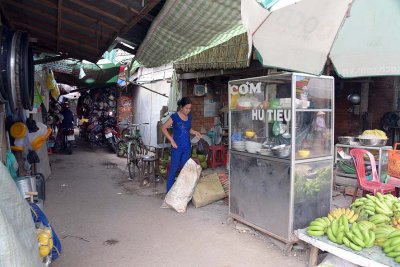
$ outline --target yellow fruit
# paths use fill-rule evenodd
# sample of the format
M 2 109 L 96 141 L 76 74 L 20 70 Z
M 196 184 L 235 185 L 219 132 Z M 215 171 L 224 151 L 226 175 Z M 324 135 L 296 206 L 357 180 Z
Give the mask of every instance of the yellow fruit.
M 48 232 L 42 231 L 37 234 L 37 239 L 39 239 L 43 237 L 48 239 L 51 238 L 51 234 L 46 233 Z
M 47 254 L 48 256 L 50 252 L 50 248 L 47 246 L 40 246 L 39 249 L 39 253 L 42 258 L 47 256 Z
M 51 238 L 52 236 L 51 228 L 47 227 L 44 229 L 44 232 L 48 234 L 48 236 L 49 234 Z
M 49 243 L 48 246 L 50 249 L 50 251 L 53 247 L 53 239 L 49 239 Z
M 43 236 L 38 239 L 38 240 L 40 244 L 40 245 L 45 246 L 46 246 L 50 243 L 49 242 L 50 239 L 46 237 L 44 237 Z

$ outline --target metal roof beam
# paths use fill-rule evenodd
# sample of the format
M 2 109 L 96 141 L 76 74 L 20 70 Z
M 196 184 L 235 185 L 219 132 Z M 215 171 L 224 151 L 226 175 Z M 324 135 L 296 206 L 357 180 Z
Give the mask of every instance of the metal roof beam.
M 62 21 L 62 1 L 64 0 L 58 0 L 58 4 L 57 21 L 57 39 L 56 50 L 59 51 L 60 37 Z
M 137 15 L 140 14 L 140 11 L 132 7 L 121 2 L 117 0 L 107 0 L 107 1 L 119 6 L 126 9 L 131 12 Z M 143 18 L 149 21 L 150 22 L 155 18 L 147 13 Z
M 44 64 L 52 62 L 54 62 L 62 60 L 69 58 L 70 58 L 70 56 L 66 54 L 62 55 L 60 55 L 53 57 L 47 58 L 36 60 L 34 61 L 34 65 Z
M 76 0 L 70 0 L 71 2 L 76 4 L 89 10 L 111 19 L 124 25 L 128 24 L 127 23 L 126 21 L 122 19 L 118 16 L 112 14 L 94 6 L 83 2 L 84 1 Z

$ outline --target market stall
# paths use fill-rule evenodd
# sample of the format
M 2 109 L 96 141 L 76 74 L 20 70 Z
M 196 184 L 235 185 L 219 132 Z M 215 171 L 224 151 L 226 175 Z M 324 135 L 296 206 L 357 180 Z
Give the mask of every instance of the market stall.
M 58 257 L 61 252 L 61 245 L 58 239 L 43 212 L 43 203 L 45 199 L 45 180 L 51 174 L 47 151 L 46 142 L 52 131 L 45 123 L 45 113 L 48 102 L 49 88 L 47 84 L 47 71 L 40 68 L 35 69 L 33 63 L 33 55 L 28 33 L 20 31 L 13 31 L 2 25 L 0 29 L 1 44 L 0 59 L 0 141 L 1 145 L 0 182 L 0 221 L 2 236 L 0 243 L 0 266 L 47 266 Z
M 298 240 L 293 234 L 294 230 L 305 227 L 314 218 L 325 214 L 330 211 L 331 197 L 333 156 L 333 141 L 334 97 L 333 77 L 313 76 L 297 73 L 288 73 L 233 81 L 229 82 L 230 154 L 230 196 L 229 213 L 232 217 L 287 243 Z
M 316 262 L 316 257 L 319 249 L 329 252 L 343 259 L 362 266 L 400 266 L 400 219 L 399 215 L 400 207 L 400 203 L 399 199 L 391 194 L 384 195 L 378 192 L 375 195 L 369 194 L 354 201 L 349 207 L 333 209 L 323 217 L 315 218 L 306 229 L 300 229 L 295 232 L 298 238 L 312 245 L 309 262 L 309 266 L 314 266 Z

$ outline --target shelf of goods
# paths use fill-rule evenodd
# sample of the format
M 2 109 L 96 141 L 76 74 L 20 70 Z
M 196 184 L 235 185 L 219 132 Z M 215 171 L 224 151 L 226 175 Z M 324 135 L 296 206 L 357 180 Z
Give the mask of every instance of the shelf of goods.
M 335 156 L 334 161 L 336 168 L 336 177 L 335 181 L 337 185 L 351 186 L 356 187 L 357 179 L 354 166 L 349 153 L 351 149 L 358 148 L 367 150 L 373 154 L 375 158 L 376 162 L 378 174 L 381 178 L 381 182 L 385 182 L 387 174 L 388 166 L 388 150 L 392 150 L 392 146 L 386 146 L 378 147 L 353 145 L 335 144 Z
M 333 170 L 333 148 L 334 84 L 332 76 L 314 76 L 297 73 L 282 74 L 231 81 L 229 83 L 229 108 L 230 197 L 229 214 L 234 218 L 287 243 L 293 242 L 298 239 L 293 235 L 293 230 L 306 227 L 312 219 L 328 212 L 330 208 Z

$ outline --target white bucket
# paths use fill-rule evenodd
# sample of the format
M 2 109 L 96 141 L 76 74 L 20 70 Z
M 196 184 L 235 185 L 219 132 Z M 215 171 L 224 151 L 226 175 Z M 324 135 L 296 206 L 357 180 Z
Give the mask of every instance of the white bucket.
M 27 192 L 36 192 L 36 180 L 35 176 L 21 176 L 23 177 L 18 177 L 16 181 L 17 186 L 20 191 L 22 196 L 25 198 L 29 198 L 29 195 L 26 195 Z

